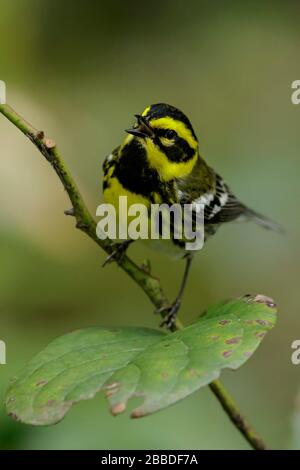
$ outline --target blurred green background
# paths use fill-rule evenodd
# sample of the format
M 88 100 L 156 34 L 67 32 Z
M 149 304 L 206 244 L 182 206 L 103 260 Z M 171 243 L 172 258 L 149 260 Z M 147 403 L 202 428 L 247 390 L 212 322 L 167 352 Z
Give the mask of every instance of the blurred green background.
M 297 391 L 300 385 L 300 367 L 291 365 L 291 341 L 300 338 L 299 297 L 299 241 L 300 107 L 291 104 L 291 82 L 300 78 L 299 2 L 240 2 L 166 1 L 139 2 L 132 0 L 71 1 L 45 0 L 0 0 L 0 78 L 7 82 L 8 102 L 21 114 L 56 140 L 93 213 L 101 200 L 101 165 L 104 158 L 124 137 L 124 131 L 133 121 L 133 115 L 153 102 L 163 101 L 181 108 L 190 118 L 198 135 L 202 154 L 223 176 L 242 200 L 283 224 L 287 230 L 285 237 L 265 231 L 254 225 L 229 225 L 222 228 L 196 258 L 180 316 L 186 324 L 210 304 L 247 293 L 263 293 L 274 297 L 279 306 L 280 320 L 251 360 L 237 372 L 224 372 L 223 380 L 250 420 L 273 448 L 300 447 L 299 422 L 295 416 Z M 0 116 L 0 338 L 7 343 L 7 365 L 0 366 L 0 389 L 2 398 L 10 379 L 26 361 L 55 337 L 73 329 L 95 325 L 139 325 L 156 327 L 159 321 L 143 292 L 114 265 L 101 269 L 105 255 L 85 236 L 74 229 L 72 220 L 62 215 L 69 203 L 59 181 L 35 148 L 10 123 Z M 178 404 L 146 419 L 130 421 L 127 414 L 113 419 L 102 396 L 75 406 L 62 423 L 50 428 L 36 428 L 15 423 L 0 411 L 0 447 L 4 449 L 189 449 L 247 449 L 247 445 L 228 419 L 208 389 L 202 391 Z M 129 253 L 139 262 L 149 257 L 170 298 L 175 297 L 184 263 L 171 261 L 160 254 L 134 246 Z

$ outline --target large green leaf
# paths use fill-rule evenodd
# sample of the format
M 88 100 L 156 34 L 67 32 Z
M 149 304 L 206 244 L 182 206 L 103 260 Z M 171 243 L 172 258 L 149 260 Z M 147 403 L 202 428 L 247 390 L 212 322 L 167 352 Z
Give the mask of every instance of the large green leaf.
M 276 320 L 276 310 L 273 300 L 261 295 L 248 296 L 212 307 L 193 324 L 180 331 L 169 334 L 159 331 L 142 328 L 125 328 L 115 329 L 93 328 L 79 330 L 56 339 L 32 360 L 24 368 L 14 380 L 8 391 L 6 399 L 7 412 L 16 420 L 35 425 L 46 425 L 53 424 L 61 420 L 73 404 L 81 400 L 89 399 L 102 389 L 106 393 L 113 414 L 118 414 L 125 410 L 128 400 L 132 397 L 141 397 L 143 403 L 130 414 L 133 418 L 141 417 L 166 407 L 189 395 L 218 377 L 222 368 L 238 368 L 251 356 L 268 330 L 272 328 Z

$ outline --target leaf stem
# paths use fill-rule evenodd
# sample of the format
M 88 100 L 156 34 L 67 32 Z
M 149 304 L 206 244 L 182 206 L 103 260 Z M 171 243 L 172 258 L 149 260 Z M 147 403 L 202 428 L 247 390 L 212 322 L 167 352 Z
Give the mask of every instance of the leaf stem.
M 53 140 L 46 137 L 43 131 L 39 131 L 30 124 L 8 105 L 0 105 L 0 112 L 24 134 L 28 137 L 46 159 L 52 166 L 68 195 L 73 208 L 66 210 L 66 215 L 74 215 L 76 222 L 76 227 L 85 233 L 106 252 L 109 254 L 113 251 L 113 245 L 111 241 L 98 239 L 96 232 L 96 222 L 89 211 L 73 178 L 66 166 Z M 241 414 L 233 399 L 219 380 L 215 380 L 209 386 L 219 401 L 230 419 L 255 451 L 268 449 L 264 442 Z M 124 255 L 120 260 L 119 265 L 142 289 L 157 309 L 159 309 L 168 305 L 168 301 L 164 293 L 159 280 L 145 270 L 134 263 L 128 256 Z M 176 329 L 183 328 L 178 319 L 176 325 Z

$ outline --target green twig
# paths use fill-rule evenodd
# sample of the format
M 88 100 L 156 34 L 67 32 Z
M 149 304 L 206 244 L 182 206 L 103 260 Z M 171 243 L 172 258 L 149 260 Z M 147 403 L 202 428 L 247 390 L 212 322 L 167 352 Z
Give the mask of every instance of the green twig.
M 106 252 L 109 254 L 113 251 L 113 244 L 108 240 L 102 240 L 97 237 L 96 232 L 96 222 L 87 208 L 79 190 L 71 174 L 65 165 L 63 159 L 58 151 L 55 143 L 52 139 L 46 138 L 43 131 L 39 131 L 27 122 L 8 105 L 0 105 L 0 113 L 2 114 L 24 134 L 28 137 L 52 166 L 62 183 L 68 195 L 72 205 L 72 208 L 65 211 L 66 215 L 71 215 L 75 217 L 76 221 L 76 227 L 88 235 L 94 241 Z M 211 389 L 221 404 L 226 413 L 237 428 L 243 435 L 253 449 L 260 450 L 265 450 L 267 446 L 241 414 L 234 401 L 230 395 L 218 379 L 210 384 Z M 162 288 L 158 279 L 154 277 L 146 270 L 136 265 L 126 254 L 119 262 L 120 267 L 140 286 L 157 309 L 168 305 L 168 301 L 163 292 Z M 177 329 L 183 328 L 179 320 L 176 324 Z
M 256 432 L 253 428 L 248 422 L 241 414 L 236 404 L 231 396 L 228 392 L 223 385 L 220 380 L 215 380 L 209 385 L 212 391 L 215 395 L 221 404 L 221 405 L 233 423 L 239 430 L 254 449 L 259 450 L 267 450 L 267 446 L 263 440 Z

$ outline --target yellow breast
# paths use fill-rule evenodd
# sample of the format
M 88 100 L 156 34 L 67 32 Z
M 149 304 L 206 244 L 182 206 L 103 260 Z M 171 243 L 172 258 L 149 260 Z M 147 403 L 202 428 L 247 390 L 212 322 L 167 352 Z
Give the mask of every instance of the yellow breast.
M 138 194 L 136 194 L 124 188 L 117 178 L 113 177 L 109 177 L 107 181 L 108 181 L 108 185 L 105 189 L 103 193 L 104 199 L 106 203 L 112 204 L 115 208 L 118 213 L 119 205 L 119 196 L 127 196 L 127 206 L 129 207 L 133 204 L 143 204 L 147 206 L 145 207 L 150 207 L 150 201 L 146 198 Z

